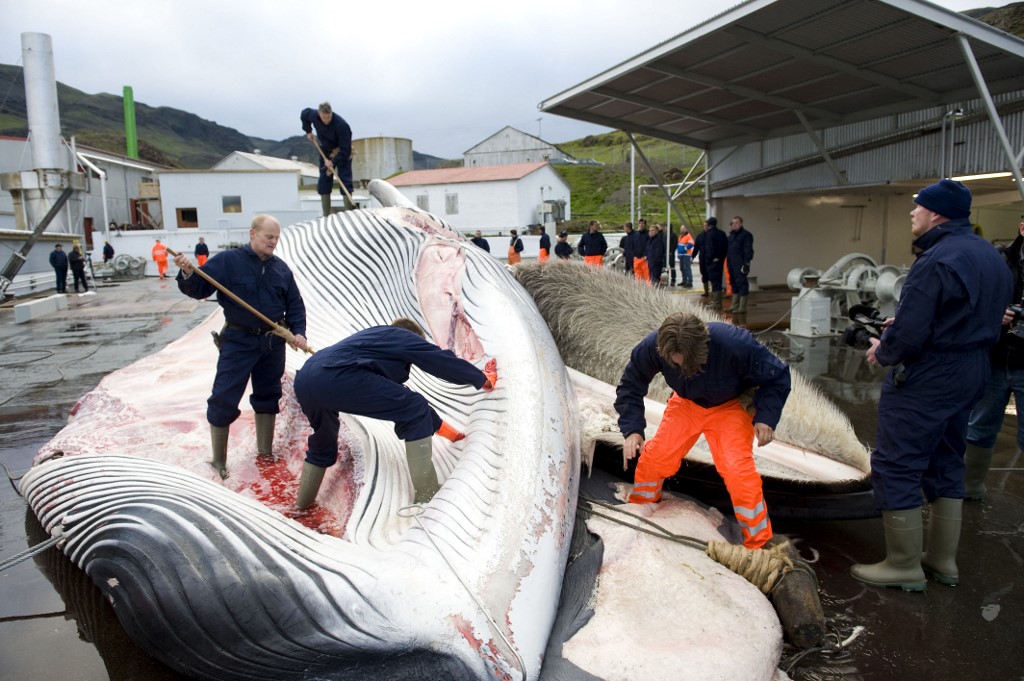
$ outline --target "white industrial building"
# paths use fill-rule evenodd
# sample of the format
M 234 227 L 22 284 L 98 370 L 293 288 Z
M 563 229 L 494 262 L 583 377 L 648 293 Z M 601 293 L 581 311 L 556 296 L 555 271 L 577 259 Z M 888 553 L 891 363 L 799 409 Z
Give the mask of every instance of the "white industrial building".
M 522 229 L 529 225 L 545 224 L 553 227 L 555 223 L 570 218 L 570 188 L 547 162 L 410 171 L 390 179 L 391 184 L 419 207 L 444 219 L 464 233 L 479 230 L 489 234 L 505 233 L 512 228 Z
M 212 166 L 211 170 L 232 170 L 245 171 L 256 170 L 289 171 L 299 172 L 300 188 L 315 188 L 319 178 L 319 166 L 297 160 L 297 158 L 285 159 L 264 155 L 257 150 L 253 152 L 234 151 L 223 159 Z
M 465 167 L 479 167 L 509 164 L 520 164 L 540 162 L 575 162 L 574 158 L 562 151 L 556 146 L 537 137 L 523 132 L 510 126 L 506 127 L 472 147 L 463 154 Z

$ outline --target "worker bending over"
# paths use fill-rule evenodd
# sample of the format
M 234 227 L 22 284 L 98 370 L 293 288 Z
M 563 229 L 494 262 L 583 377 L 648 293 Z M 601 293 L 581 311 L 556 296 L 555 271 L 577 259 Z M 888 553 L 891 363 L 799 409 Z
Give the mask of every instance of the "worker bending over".
M 759 447 L 771 442 L 792 384 L 788 367 L 744 330 L 719 321 L 706 324 L 690 313 L 678 312 L 666 318 L 660 327 L 635 346 L 618 386 L 615 407 L 619 415 L 619 428 L 625 437 L 624 462 L 640 455 L 629 503 L 647 503 L 660 501 L 663 481 L 677 472 L 682 460 L 703 433 L 708 442 L 715 467 L 725 481 L 746 548 L 759 548 L 773 536 L 762 489 L 762 482 L 754 463 L 752 450 L 755 434 Z M 650 383 L 659 372 L 673 391 L 655 436 L 645 444 L 644 400 Z M 753 417 L 739 401 L 739 395 L 753 388 Z
M 376 326 L 360 331 L 313 355 L 295 375 L 294 386 L 297 399 L 313 430 L 308 439 L 307 455 L 302 471 L 296 506 L 304 509 L 315 502 L 326 468 L 335 463 L 338 456 L 339 412 L 393 421 L 397 436 L 404 440 L 417 504 L 429 501 L 439 488 L 432 460 L 431 436 L 435 433 L 454 442 L 466 437 L 443 421 L 423 396 L 402 385 L 408 380 L 411 365 L 450 383 L 467 384 L 486 391 L 492 390 L 497 375 L 476 368 L 473 364 L 427 341 L 420 326 L 412 320 L 399 318 L 389 326 Z

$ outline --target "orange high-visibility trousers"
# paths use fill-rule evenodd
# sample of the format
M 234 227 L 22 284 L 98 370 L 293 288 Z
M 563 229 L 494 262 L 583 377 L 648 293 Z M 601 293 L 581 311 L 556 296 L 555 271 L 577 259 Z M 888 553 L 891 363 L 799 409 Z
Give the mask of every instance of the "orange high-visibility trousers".
M 591 267 L 598 268 L 603 267 L 603 263 L 604 259 L 602 255 L 595 255 L 591 256 L 584 256 L 584 261 L 586 265 Z
M 550 257 L 550 254 L 548 250 L 549 249 L 541 248 L 538 255 L 538 262 L 542 263 L 548 261 Z
M 508 265 L 513 265 L 518 264 L 521 260 L 521 254 L 518 252 L 516 252 L 514 246 L 510 246 L 508 253 Z
M 649 285 L 651 285 L 649 267 L 645 257 L 633 258 L 633 271 L 635 278 Z
M 200 255 L 196 256 L 198 266 L 202 267 L 207 262 L 208 258 L 208 256 L 204 255 Z
M 706 409 L 673 393 L 666 407 L 662 421 L 654 437 L 643 445 L 636 469 L 634 490 L 629 499 L 630 503 L 648 503 L 660 500 L 662 481 L 679 470 L 682 460 L 703 433 L 708 442 L 715 466 L 725 483 L 747 548 L 759 548 L 772 537 L 772 531 L 762 491 L 762 482 L 753 460 L 754 431 L 752 418 L 737 400 Z

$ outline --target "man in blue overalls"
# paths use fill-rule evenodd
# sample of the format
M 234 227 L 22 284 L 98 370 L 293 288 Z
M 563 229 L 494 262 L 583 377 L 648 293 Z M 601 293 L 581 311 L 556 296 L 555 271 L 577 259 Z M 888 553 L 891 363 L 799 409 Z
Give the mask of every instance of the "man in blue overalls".
M 300 115 L 303 130 L 311 141 L 314 141 L 313 131 L 316 130 L 316 138 L 323 153 L 327 158 L 326 162 L 321 158 L 317 190 L 322 202 L 323 216 L 328 216 L 331 211 L 331 201 L 330 197 L 333 186 L 333 178 L 332 169 L 334 169 L 350 195 L 353 190 L 353 183 L 351 159 L 352 153 L 352 134 L 350 126 L 340 115 L 334 114 L 330 102 L 322 102 L 316 110 L 309 108 L 304 109 Z M 346 210 L 354 208 L 343 191 Z
M 294 386 L 297 399 L 312 428 L 296 501 L 297 508 L 306 508 L 314 502 L 327 467 L 335 464 L 338 457 L 339 412 L 393 421 L 396 435 L 404 441 L 417 504 L 429 501 L 439 488 L 432 458 L 431 436 L 435 433 L 452 441 L 458 441 L 466 437 L 440 418 L 424 397 L 402 385 L 408 380 L 411 365 L 450 383 L 465 384 L 487 391 L 493 389 L 496 376 L 425 340 L 423 330 L 412 320 L 399 318 L 389 326 L 377 326 L 360 331 L 313 355 L 296 374 Z
M 904 283 L 895 317 L 867 352 L 868 362 L 888 367 L 880 398 L 876 448 L 871 457 L 872 479 L 876 504 L 882 511 L 887 557 L 879 563 L 852 565 L 851 576 L 873 586 L 898 586 L 908 591 L 924 591 L 927 573 L 943 584 L 956 585 L 959 579 L 955 558 L 959 540 L 964 489 L 964 455 L 968 418 L 972 406 L 981 395 L 989 372 L 988 350 L 999 337 L 1002 318 L 1013 291 L 1010 273 L 993 246 L 972 233 L 970 222 L 971 194 L 962 183 L 944 179 L 921 190 L 914 199 L 917 205 L 911 213 L 914 247 L 920 251 Z M 927 554 L 923 555 L 922 491 L 931 505 Z
M 267 325 L 194 272 L 194 266 L 187 256 L 179 253 L 173 260 L 180 270 L 176 278 L 181 291 L 192 298 L 203 299 L 216 292 L 225 317 L 225 327 L 219 335 L 219 355 L 212 393 L 208 400 L 207 418 L 210 424 L 213 455 L 211 463 L 223 479 L 228 475 L 226 464 L 229 427 L 240 415 L 238 405 L 251 376 L 252 384 L 251 405 L 254 411 L 258 454 L 269 455 L 272 451 L 275 420 L 282 391 L 281 380 L 285 366 L 285 341 L 272 333 Z M 295 335 L 294 348 L 305 349 L 306 314 L 303 302 L 290 268 L 273 254 L 281 232 L 279 221 L 268 215 L 258 215 L 250 226 L 250 244 L 215 254 L 201 269 L 212 278 L 271 320 L 282 323 Z

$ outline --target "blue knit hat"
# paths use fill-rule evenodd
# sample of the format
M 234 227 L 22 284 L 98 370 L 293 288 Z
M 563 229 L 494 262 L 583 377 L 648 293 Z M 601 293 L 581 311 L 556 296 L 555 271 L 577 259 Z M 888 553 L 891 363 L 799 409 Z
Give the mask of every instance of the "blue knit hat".
M 915 203 L 944 217 L 954 219 L 969 217 L 971 208 L 972 199 L 970 191 L 963 183 L 947 179 L 943 179 L 936 183 L 928 186 L 921 190 L 914 199 Z

